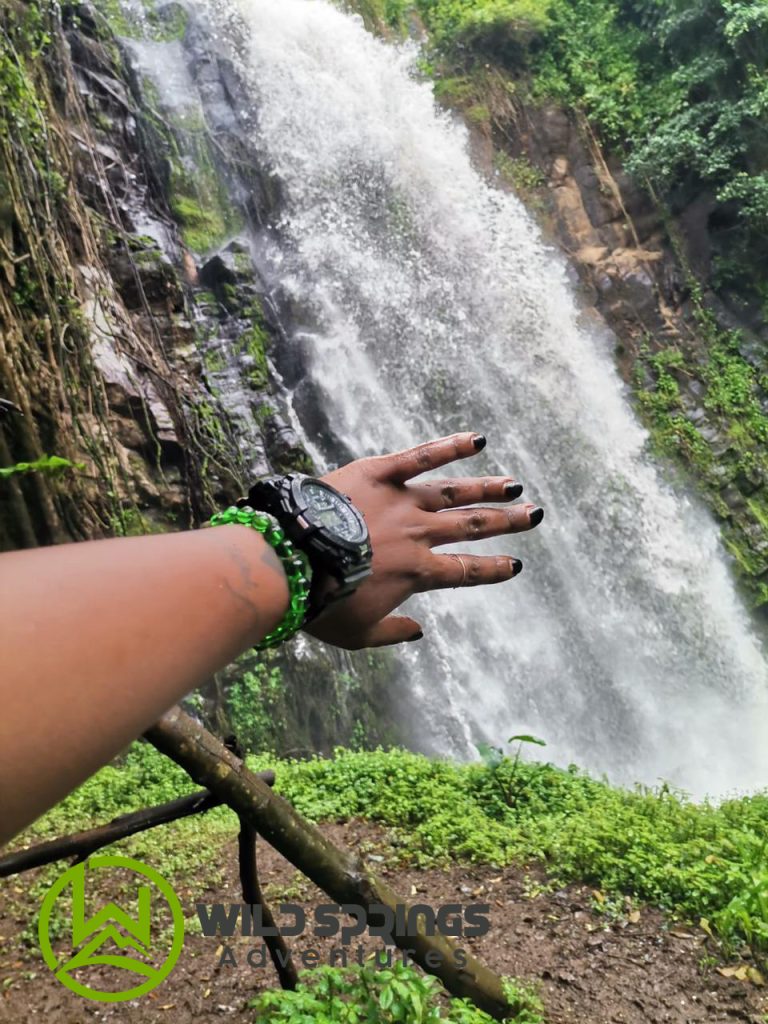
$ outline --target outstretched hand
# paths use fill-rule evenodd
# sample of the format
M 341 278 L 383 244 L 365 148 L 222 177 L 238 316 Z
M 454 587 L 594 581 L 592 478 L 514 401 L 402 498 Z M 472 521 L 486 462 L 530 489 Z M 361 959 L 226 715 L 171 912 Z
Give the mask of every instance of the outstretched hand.
M 409 617 L 389 614 L 413 594 L 436 589 L 497 583 L 514 578 L 522 569 L 521 560 L 504 555 L 437 554 L 431 549 L 444 545 L 526 531 L 540 524 L 544 511 L 531 504 L 518 504 L 503 508 L 477 507 L 480 502 L 510 502 L 520 496 L 523 486 L 508 477 L 478 477 L 415 481 L 420 474 L 475 455 L 486 446 L 483 435 L 462 432 L 397 453 L 357 460 L 322 477 L 331 485 L 349 497 L 366 518 L 373 548 L 373 572 L 352 596 L 332 605 L 307 628 L 309 633 L 337 647 L 356 649 L 417 640 L 423 635 L 419 623 Z

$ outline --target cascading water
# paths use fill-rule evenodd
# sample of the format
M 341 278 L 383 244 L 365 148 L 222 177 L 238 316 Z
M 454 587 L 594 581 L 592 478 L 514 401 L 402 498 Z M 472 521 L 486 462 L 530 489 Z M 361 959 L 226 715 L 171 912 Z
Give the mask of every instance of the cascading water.
M 487 434 L 487 452 L 456 472 L 510 473 L 526 484 L 525 499 L 545 505 L 547 518 L 537 532 L 484 545 L 523 557 L 524 575 L 505 586 L 435 594 L 414 603 L 427 635 L 421 644 L 400 653 L 412 685 L 420 746 L 432 751 L 470 757 L 478 739 L 502 743 L 513 733 L 532 732 L 548 741 L 547 755 L 561 764 L 572 761 L 622 782 L 669 780 L 700 795 L 768 784 L 768 679 L 765 663 L 733 588 L 713 523 L 695 504 L 666 486 L 646 453 L 646 442 L 612 363 L 608 339 L 580 324 L 562 260 L 545 246 L 520 201 L 488 185 L 469 163 L 466 129 L 435 109 L 431 89 L 413 77 L 414 47 L 393 48 L 369 36 L 360 22 L 321 0 L 195 0 L 193 8 L 248 82 L 253 110 L 238 111 L 242 123 L 251 124 L 271 174 L 281 183 L 282 215 L 255 243 L 274 287 L 294 311 L 293 342 L 300 345 L 312 390 L 326 413 L 337 445 L 357 455 L 384 451 L 464 428 Z M 333 445 L 314 448 L 320 462 L 332 456 Z

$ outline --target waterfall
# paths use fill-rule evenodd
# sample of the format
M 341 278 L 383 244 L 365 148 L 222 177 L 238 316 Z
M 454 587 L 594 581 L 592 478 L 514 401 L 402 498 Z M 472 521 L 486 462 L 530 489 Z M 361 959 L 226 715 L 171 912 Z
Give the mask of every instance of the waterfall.
M 411 720 L 421 749 L 470 758 L 479 739 L 502 745 L 514 733 L 531 732 L 547 741 L 545 756 L 563 765 L 572 761 L 621 783 L 669 781 L 702 796 L 768 784 L 767 675 L 761 651 L 735 591 L 715 525 L 695 501 L 665 483 L 613 363 L 610 338 L 579 314 L 563 258 L 546 244 L 519 199 L 491 186 L 471 165 L 466 128 L 435 105 L 430 86 L 417 79 L 415 45 L 394 47 L 369 36 L 361 22 L 322 0 L 194 0 L 192 8 L 248 86 L 252 108 L 237 111 L 281 189 L 281 214 L 252 240 L 277 302 L 291 310 L 289 337 L 301 353 L 306 378 L 289 382 L 297 424 L 306 423 L 312 401 L 321 407 L 331 429 L 306 436 L 321 465 L 347 452 L 358 456 L 390 450 L 457 430 L 472 429 L 487 434 L 487 450 L 455 473 L 509 474 L 525 484 L 524 499 L 545 506 L 545 521 L 535 533 L 485 542 L 482 548 L 518 555 L 526 565 L 521 577 L 503 586 L 436 593 L 413 600 L 412 612 L 425 626 L 425 640 L 398 653 L 412 689 Z

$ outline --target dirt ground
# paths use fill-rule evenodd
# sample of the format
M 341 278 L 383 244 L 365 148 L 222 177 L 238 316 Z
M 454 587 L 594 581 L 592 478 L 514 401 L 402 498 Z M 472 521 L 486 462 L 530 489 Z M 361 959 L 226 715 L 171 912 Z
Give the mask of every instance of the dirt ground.
M 594 911 L 600 900 L 588 887 L 571 886 L 556 892 L 540 892 L 543 876 L 535 870 L 456 866 L 448 870 L 389 870 L 386 834 L 367 823 L 326 826 L 329 834 L 340 845 L 369 851 L 376 868 L 400 895 L 437 906 L 448 903 L 490 903 L 491 929 L 485 937 L 460 943 L 498 972 L 534 982 L 540 990 L 549 1024 L 714 1024 L 737 1021 L 764 1024 L 768 990 L 718 972 L 723 965 L 711 941 L 701 929 L 672 924 L 656 909 L 619 906 L 613 915 Z M 277 984 L 271 965 L 257 970 L 247 965 L 246 954 L 261 941 L 240 936 L 227 941 L 239 964 L 220 967 L 221 939 L 188 933 L 178 964 L 158 989 L 131 1003 L 105 1004 L 86 1001 L 60 985 L 43 963 L 39 949 L 21 939 L 33 912 L 20 910 L 20 893 L 26 893 L 37 872 L 0 882 L 0 1024 L 25 1024 L 44 1020 L 48 1024 L 92 1024 L 97 1021 L 143 1024 L 199 1024 L 222 1021 L 241 1024 L 255 1020 L 255 1011 L 246 1005 L 258 990 Z M 301 902 L 310 915 L 319 902 L 331 902 L 265 843 L 260 844 L 260 875 L 272 902 Z M 235 842 L 224 850 L 224 883 L 208 889 L 175 886 L 186 912 L 192 913 L 195 902 L 240 903 Z M 288 940 L 295 955 L 311 947 L 328 953 L 337 940 L 309 937 Z M 367 940 L 368 950 L 383 949 L 377 940 Z

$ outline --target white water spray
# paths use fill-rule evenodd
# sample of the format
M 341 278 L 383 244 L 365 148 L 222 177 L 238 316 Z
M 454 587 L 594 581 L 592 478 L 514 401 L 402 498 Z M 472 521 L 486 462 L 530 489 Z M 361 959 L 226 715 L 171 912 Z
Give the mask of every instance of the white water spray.
M 533 732 L 548 741 L 547 755 L 560 763 L 574 762 L 621 782 L 669 780 L 700 795 L 768 785 L 768 674 L 733 587 L 714 525 L 708 515 L 665 485 L 646 452 L 647 436 L 636 420 L 611 358 L 608 340 L 580 324 L 562 259 L 546 247 L 520 201 L 489 186 L 470 165 L 465 129 L 435 107 L 430 88 L 413 79 L 414 49 L 386 46 L 324 0 L 196 0 L 223 46 L 251 82 L 254 130 L 271 171 L 281 184 L 285 207 L 269 257 L 275 281 L 305 314 L 301 337 L 314 386 L 338 439 L 357 455 L 381 452 L 460 429 L 480 430 L 488 436 L 487 452 L 457 472 L 511 474 L 526 484 L 525 499 L 545 506 L 545 522 L 536 532 L 484 545 L 523 558 L 523 576 L 501 587 L 443 593 L 419 600 L 414 612 L 427 626 L 419 651 L 405 651 L 424 749 L 470 757 L 479 738 L 502 744 L 512 733 Z

